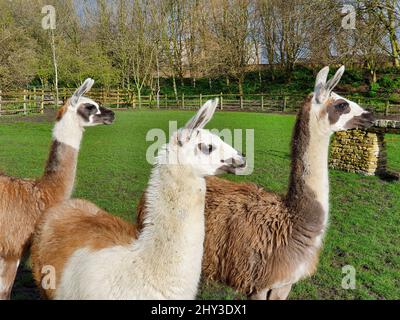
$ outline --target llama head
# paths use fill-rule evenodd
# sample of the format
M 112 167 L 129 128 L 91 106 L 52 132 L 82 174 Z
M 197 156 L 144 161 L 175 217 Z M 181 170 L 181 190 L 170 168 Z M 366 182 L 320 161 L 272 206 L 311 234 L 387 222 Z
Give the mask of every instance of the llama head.
M 327 66 L 320 70 L 317 76 L 312 101 L 311 112 L 314 116 L 313 118 L 317 119 L 319 128 L 324 132 L 330 133 L 338 131 L 356 128 L 365 128 L 370 127 L 373 123 L 373 117 L 371 113 L 365 110 L 356 103 L 344 98 L 333 92 L 333 90 L 340 80 L 346 67 L 341 66 L 333 77 L 328 82 L 327 79 L 329 71 L 329 67 Z
M 114 112 L 99 105 L 93 100 L 83 96 L 87 92 L 90 90 L 94 83 L 94 79 L 88 78 L 84 82 L 74 93 L 64 106 L 59 110 L 57 117 L 57 121 L 59 121 L 63 118 L 67 116 L 71 117 L 74 120 L 82 127 L 93 126 L 101 124 L 109 124 L 113 123 L 114 119 Z
M 211 119 L 215 111 L 218 104 L 218 99 L 207 101 L 200 109 L 194 117 L 187 122 L 185 126 L 173 134 L 170 140 L 168 149 L 169 153 L 168 158 L 168 164 L 191 165 L 195 173 L 201 177 L 225 173 L 236 173 L 236 171 L 241 170 L 245 167 L 246 161 L 242 154 L 225 142 L 218 136 L 203 128 Z

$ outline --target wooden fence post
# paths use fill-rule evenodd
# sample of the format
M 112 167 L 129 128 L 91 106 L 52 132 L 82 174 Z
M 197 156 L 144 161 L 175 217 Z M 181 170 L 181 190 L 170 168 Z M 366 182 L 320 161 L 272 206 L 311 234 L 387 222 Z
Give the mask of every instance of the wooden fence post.
M 264 97 L 262 94 L 261 99 L 261 109 L 263 112 L 264 108 Z
M 385 116 L 388 116 L 389 115 L 389 111 L 390 105 L 388 100 L 386 100 L 385 105 Z
M 182 93 L 182 98 L 181 105 L 182 109 L 184 109 L 185 101 L 184 102 L 185 97 L 184 99 L 184 93 Z
M 33 105 L 36 109 L 38 105 L 37 101 L 38 103 L 37 99 L 36 88 L 35 86 L 33 89 Z
M 120 102 L 120 98 L 119 87 L 117 87 L 117 108 L 119 108 Z
M 287 107 L 287 97 L 288 96 L 284 95 L 283 100 L 283 107 L 282 112 L 285 112 Z
M 102 95 L 102 104 L 105 105 L 105 91 L 103 87 L 102 87 L 101 91 Z
M 63 93 L 63 101 L 64 105 L 67 99 L 67 92 L 65 87 L 64 86 Z M 58 107 L 58 101 L 55 103 L 56 107 L 57 109 Z
M 200 92 L 199 99 L 199 105 L 201 108 L 202 104 L 202 95 Z
M 132 95 L 132 109 L 135 109 L 136 107 L 136 96 L 134 95 Z
M 240 95 L 240 108 L 243 109 L 243 95 Z
M 43 115 L 44 111 L 44 90 L 42 87 L 41 92 L 41 98 L 40 109 L 40 113 L 42 113 Z
M 168 98 L 166 93 L 165 95 L 165 108 L 167 108 L 168 102 Z
M 220 110 L 223 110 L 223 94 L 221 91 L 220 96 Z
M 27 92 L 26 88 L 23 92 L 24 96 L 23 94 L 23 101 L 24 101 L 23 105 L 24 115 L 28 114 L 27 113 L 27 102 L 26 104 L 27 98 Z

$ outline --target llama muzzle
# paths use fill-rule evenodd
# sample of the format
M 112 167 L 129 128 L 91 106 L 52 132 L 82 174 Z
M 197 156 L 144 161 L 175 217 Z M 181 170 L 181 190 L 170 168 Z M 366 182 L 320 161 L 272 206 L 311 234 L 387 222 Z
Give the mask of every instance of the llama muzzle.
M 361 116 L 356 116 L 349 120 L 347 124 L 346 125 L 347 128 L 358 128 L 367 129 L 371 127 L 374 123 L 375 119 L 374 115 L 370 112 L 365 112 L 360 115 Z
M 115 114 L 113 111 L 103 107 L 100 107 L 99 110 L 101 113 L 97 115 L 96 116 L 97 119 L 95 120 L 101 121 L 103 124 L 108 125 L 112 124 L 114 122 L 115 118 Z
M 233 157 L 223 161 L 224 165 L 219 168 L 221 170 L 225 172 L 230 173 L 237 174 L 237 171 L 245 168 L 246 166 L 246 159 L 244 156 L 240 155 L 237 157 L 233 158 Z

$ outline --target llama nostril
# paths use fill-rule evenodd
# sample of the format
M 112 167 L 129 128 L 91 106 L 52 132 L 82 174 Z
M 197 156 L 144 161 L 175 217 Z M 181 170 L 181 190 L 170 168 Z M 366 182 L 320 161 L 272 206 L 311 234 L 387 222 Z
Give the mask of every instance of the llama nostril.
M 367 112 L 369 113 L 363 113 L 361 117 L 362 121 L 366 127 L 367 127 L 371 126 L 374 122 L 375 121 L 375 117 L 374 117 L 373 113 Z
M 373 113 L 368 112 L 370 113 L 365 113 L 364 112 L 363 117 L 368 120 L 373 121 L 375 120 L 375 118 L 373 114 Z
M 106 109 L 103 113 L 102 115 L 103 123 L 106 124 L 112 124 L 114 122 L 115 118 L 115 113 L 113 111 L 109 110 Z
M 241 159 L 241 165 L 240 163 L 239 168 L 243 168 L 247 166 L 246 165 L 247 163 L 245 158 Z
M 242 157 L 239 159 L 232 159 L 232 166 L 235 168 L 241 168 L 245 167 L 246 163 L 246 159 Z
M 221 160 L 222 163 L 226 163 L 228 165 L 233 168 L 241 168 L 245 167 L 246 163 L 246 159 L 243 157 L 239 157 L 241 158 L 231 158 L 223 160 Z

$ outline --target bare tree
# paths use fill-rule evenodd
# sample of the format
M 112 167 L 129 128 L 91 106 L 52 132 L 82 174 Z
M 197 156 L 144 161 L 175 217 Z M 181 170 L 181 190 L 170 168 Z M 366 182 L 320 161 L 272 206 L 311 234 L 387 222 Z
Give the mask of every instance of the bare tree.
M 146 1 L 135 1 L 133 5 L 132 16 L 132 22 L 131 31 L 133 34 L 131 41 L 131 63 L 132 73 L 140 108 L 142 104 L 142 89 L 146 82 L 153 78 L 152 76 L 154 64 L 154 54 L 157 49 L 152 37 L 154 33 L 154 24 L 152 18 L 151 12 L 146 4 Z
M 27 14 L 27 10 L 23 8 L 24 4 L 20 1 L 15 2 L 2 1 L 0 4 L 0 42 L 1 46 L 0 55 L 0 90 L 15 87 L 27 86 L 34 77 L 36 73 L 38 62 L 38 58 L 37 51 L 38 47 L 37 43 L 26 30 L 26 24 L 20 22 L 27 22 L 23 19 Z
M 273 7 L 271 12 L 272 16 L 272 26 L 275 30 L 275 49 L 278 61 L 282 68 L 286 73 L 289 80 L 295 64 L 300 58 L 305 58 L 307 54 L 310 44 L 313 40 L 313 34 L 315 25 L 316 5 L 319 1 L 297 0 L 290 1 L 276 0 L 271 0 Z
M 243 96 L 243 84 L 248 64 L 251 58 L 250 22 L 251 16 L 251 9 L 252 3 L 248 0 L 210 0 L 210 18 L 209 22 L 210 34 L 210 39 L 213 43 L 207 46 L 210 59 L 216 61 L 211 66 L 214 71 L 225 73 L 237 80 L 240 95 Z
M 186 6 L 188 1 L 174 0 L 167 0 L 161 7 L 163 11 L 160 37 L 161 35 L 162 50 L 164 63 L 167 67 L 166 74 L 172 77 L 173 87 L 175 98 L 178 103 L 179 98 L 177 90 L 176 79 L 179 78 L 182 86 L 183 84 L 184 74 L 185 38 L 186 34 L 185 25 L 185 21 L 187 12 L 187 8 Z
M 358 19 L 358 24 L 356 29 L 357 35 L 356 39 L 357 55 L 364 64 L 370 75 L 370 83 L 375 83 L 377 80 L 377 69 L 386 61 L 382 61 L 382 57 L 385 56 L 385 52 L 382 48 L 384 47 L 384 41 L 382 35 L 385 31 L 385 28 L 376 16 L 367 11 L 359 10 Z
M 271 1 L 258 0 L 256 3 L 258 18 L 261 24 L 261 28 L 260 32 L 263 37 L 263 41 L 267 60 L 272 79 L 274 79 L 274 65 L 276 62 L 276 53 L 277 33 L 275 28 L 274 13 L 274 5 Z
M 400 2 L 397 0 L 365 0 L 364 2 L 366 10 L 371 14 L 375 15 L 379 19 L 386 30 L 387 35 L 389 43 L 390 51 L 387 52 L 392 56 L 393 66 L 400 68 L 400 44 L 398 34 L 400 26 Z

